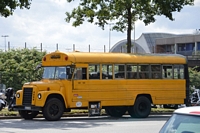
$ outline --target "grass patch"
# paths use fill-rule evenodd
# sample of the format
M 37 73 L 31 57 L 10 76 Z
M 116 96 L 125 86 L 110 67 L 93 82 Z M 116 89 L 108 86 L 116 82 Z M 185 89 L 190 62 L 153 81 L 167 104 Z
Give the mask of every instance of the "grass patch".
M 6 107 L 4 110 L 3 108 L 1 112 L 0 110 L 0 116 L 19 116 L 19 115 L 18 111 L 8 111 L 8 110 Z M 87 114 L 88 112 L 88 110 L 84 109 L 72 109 L 71 112 L 66 112 L 63 114 L 69 114 L 74 115 L 78 114 L 76 115 Z M 152 108 L 151 111 L 153 113 L 170 113 L 174 112 L 174 109 L 157 108 Z M 101 111 L 101 114 L 105 114 L 105 110 L 103 108 Z
M 170 113 L 174 112 L 175 109 L 171 109 L 161 108 L 153 108 L 152 107 L 151 112 L 156 113 L 169 113 L 170 111 Z
M 0 112 L 0 116 L 18 116 L 19 115 L 18 111 L 8 111 L 8 109 L 6 107 L 4 110 L 3 108 Z

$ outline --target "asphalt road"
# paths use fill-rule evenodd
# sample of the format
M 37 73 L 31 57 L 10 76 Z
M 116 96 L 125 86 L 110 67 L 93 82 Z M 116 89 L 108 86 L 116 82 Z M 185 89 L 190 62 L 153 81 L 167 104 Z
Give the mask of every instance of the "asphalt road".
M 166 121 L 170 116 L 171 115 L 151 115 L 147 118 L 143 119 L 130 118 L 129 116 L 125 116 L 122 118 L 113 118 L 105 116 L 95 117 L 66 117 L 62 117 L 62 119 L 58 121 L 47 121 L 43 118 L 37 118 L 32 120 L 14 119 L 10 119 L 0 120 L 0 133 L 44 133 L 42 132 L 49 133 L 102 133 L 158 133 L 160 129 Z

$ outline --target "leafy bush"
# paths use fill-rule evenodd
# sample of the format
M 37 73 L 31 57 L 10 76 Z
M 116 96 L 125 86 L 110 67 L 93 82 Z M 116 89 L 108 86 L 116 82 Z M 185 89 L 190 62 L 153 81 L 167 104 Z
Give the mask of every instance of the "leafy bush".
M 46 50 L 45 52 L 41 52 L 35 49 L 13 49 L 11 50 L 6 52 L 0 51 L 0 73 L 1 83 L 6 85 L 7 89 L 9 87 L 13 87 L 15 91 L 20 89 L 24 83 L 32 81 L 37 80 L 41 77 L 41 71 L 39 72 L 34 71 L 35 67 L 40 63 L 41 63 L 42 57 L 46 54 Z
M 198 70 L 197 72 L 197 67 L 193 67 L 195 68 L 189 68 L 189 73 L 190 83 L 190 87 L 196 86 L 194 87 L 196 88 L 200 88 L 200 73 Z

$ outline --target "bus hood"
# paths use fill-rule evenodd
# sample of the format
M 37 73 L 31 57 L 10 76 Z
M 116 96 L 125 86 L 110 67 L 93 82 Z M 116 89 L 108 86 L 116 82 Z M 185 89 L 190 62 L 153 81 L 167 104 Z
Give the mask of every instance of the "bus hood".
M 63 85 L 61 82 L 53 80 L 41 80 L 43 81 L 38 81 L 28 82 L 23 85 L 23 88 L 27 88 L 25 87 L 31 88 L 29 87 L 33 88 L 31 87 L 37 87 L 38 89 L 38 91 L 43 91 L 56 90 L 60 90 L 60 89 Z

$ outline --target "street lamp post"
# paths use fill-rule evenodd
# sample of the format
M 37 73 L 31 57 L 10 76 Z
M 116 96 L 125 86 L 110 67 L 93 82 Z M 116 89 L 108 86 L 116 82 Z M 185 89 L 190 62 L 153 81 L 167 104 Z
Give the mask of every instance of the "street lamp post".
M 5 38 L 5 52 L 6 50 L 6 37 L 10 37 L 7 35 L 3 35 L 1 36 Z
M 111 39 L 111 25 L 115 24 L 113 23 L 109 23 L 109 51 L 110 53 L 110 49 Z

